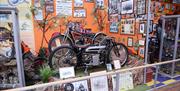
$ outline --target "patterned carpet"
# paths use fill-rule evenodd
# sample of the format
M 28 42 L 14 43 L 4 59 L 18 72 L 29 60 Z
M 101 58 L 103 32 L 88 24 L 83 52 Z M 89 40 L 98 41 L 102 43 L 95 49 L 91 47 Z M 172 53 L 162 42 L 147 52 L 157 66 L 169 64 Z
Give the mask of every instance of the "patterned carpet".
M 176 82 L 176 81 L 180 81 L 180 76 L 179 76 L 175 78 L 173 78 L 173 79 L 163 75 L 159 74 L 158 73 L 158 78 L 156 83 L 158 83 L 156 85 L 157 87 L 170 84 Z M 146 85 L 153 88 L 154 84 L 154 80 L 153 80 L 150 82 L 146 83 Z

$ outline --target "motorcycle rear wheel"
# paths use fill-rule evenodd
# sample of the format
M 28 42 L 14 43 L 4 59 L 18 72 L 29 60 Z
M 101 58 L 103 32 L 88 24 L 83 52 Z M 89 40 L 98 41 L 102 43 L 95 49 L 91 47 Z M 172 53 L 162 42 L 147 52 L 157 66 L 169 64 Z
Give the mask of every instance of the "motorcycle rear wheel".
M 56 71 L 60 70 L 59 69 L 59 68 L 64 67 L 69 67 L 74 66 L 74 68 L 77 64 L 77 57 L 76 53 L 71 47 L 67 46 L 61 46 L 57 48 L 53 51 L 52 52 L 49 57 L 49 66 Z
M 117 45 L 112 47 L 110 51 L 109 58 L 109 59 L 111 62 L 115 60 L 119 60 L 120 62 L 121 67 L 122 67 L 127 63 L 128 59 L 128 50 L 126 46 L 124 44 L 118 43 Z

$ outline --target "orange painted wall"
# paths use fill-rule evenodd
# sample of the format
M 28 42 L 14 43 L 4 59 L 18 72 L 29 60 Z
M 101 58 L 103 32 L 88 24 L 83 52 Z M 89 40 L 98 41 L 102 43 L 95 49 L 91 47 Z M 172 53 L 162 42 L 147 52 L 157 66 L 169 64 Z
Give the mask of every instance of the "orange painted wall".
M 86 18 L 77 18 L 69 17 L 69 19 L 73 21 L 77 21 L 80 20 L 85 19 L 85 20 L 87 23 L 88 24 L 84 27 L 87 28 L 91 28 L 92 30 L 92 32 L 96 32 L 98 31 L 98 27 L 97 24 L 93 24 L 94 22 L 94 16 L 92 14 L 94 7 L 95 3 L 88 3 L 84 1 L 84 9 L 86 9 L 86 16 L 87 14 Z M 40 47 L 41 43 L 42 36 L 42 32 L 39 30 L 37 26 L 38 26 L 35 22 L 37 21 L 34 21 L 34 26 L 35 42 L 35 50 L 38 51 Z M 52 34 L 55 32 L 60 32 L 60 30 L 63 34 L 64 33 L 65 27 L 58 27 L 52 30 L 50 30 L 46 33 L 46 37 L 48 41 L 50 39 Z M 71 1 L 73 1 L 72 3 L 73 7 L 72 7 L 74 11 L 74 4 L 73 6 L 74 0 Z M 109 0 L 105 0 L 105 4 L 107 7 L 107 1 Z M 102 32 L 106 33 L 107 28 L 106 30 L 105 28 L 103 32 L 102 30 Z M 44 43 L 44 46 L 47 47 L 47 43 Z M 55 17 L 55 12 L 51 15 L 54 15 Z M 55 6 L 54 9 L 55 11 Z M 55 0 L 54 1 L 55 3 Z M 107 19 L 106 20 L 107 22 Z
M 109 25 L 108 16 L 106 19 L 106 26 L 104 30 L 101 32 L 103 32 L 110 36 L 116 37 L 116 40 L 119 42 L 121 42 L 125 44 L 126 46 L 127 44 L 127 39 L 128 37 L 132 37 L 133 38 L 133 42 L 135 42 L 140 39 L 143 39 L 142 34 L 140 34 L 138 33 L 139 29 L 139 21 L 136 21 L 135 26 L 135 35 L 124 35 L 120 34 L 120 29 L 118 33 L 110 33 L 109 30 Z M 95 4 L 96 3 L 93 3 L 85 2 L 85 0 L 84 1 L 84 9 L 86 9 L 86 16 L 87 14 L 86 18 L 77 18 L 69 17 L 70 20 L 75 21 L 83 19 L 85 19 L 87 23 L 88 24 L 84 27 L 87 28 L 91 28 L 92 30 L 92 32 L 98 32 L 98 27 L 96 23 L 94 26 L 93 21 L 94 23 L 94 18 L 92 14 Z M 37 21 L 34 21 L 34 26 L 35 42 L 35 47 L 36 49 L 34 50 L 38 51 L 40 47 L 42 36 L 42 32 L 40 31 L 39 30 L 36 26 L 37 26 L 35 22 Z M 50 39 L 52 34 L 55 32 L 64 32 L 65 28 L 63 27 L 64 28 L 57 27 L 56 29 L 50 30 L 46 33 L 47 40 L 49 40 Z M 153 23 L 157 22 L 157 21 L 162 14 L 161 12 L 160 15 L 154 18 L 156 18 Z M 109 6 L 108 5 L 108 0 L 104 0 L 105 2 L 105 7 Z M 127 47 L 130 49 L 134 52 L 135 52 L 133 48 L 134 47 Z M 72 3 L 73 7 L 72 7 L 74 11 L 74 4 L 73 6 L 74 0 L 71 1 L 73 1 Z M 44 42 L 44 46 L 47 47 L 47 44 L 45 43 Z M 54 15 L 55 17 L 55 12 L 51 15 Z M 118 40 L 120 37 L 121 41 L 118 41 Z M 123 39 L 126 41 L 122 42 L 122 40 Z M 176 6 L 180 6 L 180 5 L 176 5 Z M 56 2 L 56 0 L 53 1 Z M 54 9 L 55 11 L 55 6 Z

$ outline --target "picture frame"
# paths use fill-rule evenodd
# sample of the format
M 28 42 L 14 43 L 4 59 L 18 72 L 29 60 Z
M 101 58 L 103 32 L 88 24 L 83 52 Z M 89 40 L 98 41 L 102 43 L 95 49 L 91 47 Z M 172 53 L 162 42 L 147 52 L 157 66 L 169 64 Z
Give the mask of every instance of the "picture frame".
M 72 91 L 89 91 L 88 82 L 87 80 L 82 80 L 80 81 L 74 82 L 72 83 L 74 87 L 74 90 Z
M 138 53 L 140 57 L 144 58 L 144 56 L 145 52 L 144 47 L 139 47 L 139 52 Z
M 134 23 L 134 19 L 121 19 L 121 30 L 120 34 L 129 35 L 134 35 L 135 33 L 134 27 L 135 29 Z
M 38 9 L 37 11 L 37 15 L 36 13 L 34 17 L 35 20 L 39 20 L 39 21 L 43 20 L 43 10 L 42 9 Z
M 95 4 L 96 8 L 103 9 L 104 9 L 104 0 L 95 0 Z
M 132 37 L 128 37 L 127 42 L 127 46 L 129 47 L 133 47 L 133 38 Z
M 74 0 L 74 6 L 75 8 L 79 8 L 84 6 L 83 1 L 84 0 Z
M 136 12 L 138 15 L 142 15 L 146 13 L 146 0 L 137 0 L 137 6 L 136 4 L 137 8 L 136 6 Z
M 140 23 L 139 26 L 139 32 L 140 34 L 144 34 L 146 29 L 146 24 L 144 23 Z
M 59 68 L 60 79 L 64 79 L 68 78 L 75 77 L 75 71 L 73 66 L 71 67 L 67 67 Z
M 118 22 L 111 22 L 110 25 L 110 32 L 113 33 L 118 33 L 119 29 L 118 26 Z
M 85 2 L 94 3 L 94 0 L 85 0 Z
M 91 91 L 108 91 L 109 87 L 108 89 L 108 81 L 107 76 L 98 76 L 100 77 L 95 77 L 90 79 L 91 87 Z M 107 71 L 98 71 L 100 72 L 95 72 L 89 74 L 91 75 L 95 75 L 104 73 Z
M 54 4 L 54 0 L 45 0 L 45 3 L 48 4 Z
M 144 46 L 145 44 L 145 39 L 142 39 L 138 40 L 139 47 L 140 46 Z
M 108 15 L 114 14 L 118 14 L 118 1 L 120 0 L 108 0 L 108 8 L 109 6 L 108 11 Z
M 132 0 L 125 0 L 127 1 L 122 1 L 122 2 L 121 6 L 122 4 L 121 14 L 130 14 L 134 12 L 133 9 L 134 11 L 134 1 Z
M 46 5 L 45 8 L 46 13 L 54 13 L 54 5 Z
M 86 16 L 86 9 L 75 9 L 73 15 L 73 17 L 78 18 L 85 18 Z

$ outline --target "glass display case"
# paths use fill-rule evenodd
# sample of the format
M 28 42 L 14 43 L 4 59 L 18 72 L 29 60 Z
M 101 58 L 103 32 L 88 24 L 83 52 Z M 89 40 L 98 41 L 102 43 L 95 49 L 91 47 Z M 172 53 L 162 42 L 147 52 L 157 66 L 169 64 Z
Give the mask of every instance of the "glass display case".
M 163 18 L 162 29 L 161 38 L 160 55 L 159 54 L 160 61 L 167 61 L 176 59 L 180 58 L 180 40 L 179 35 L 180 31 L 179 33 L 180 27 L 179 28 L 180 24 L 180 16 L 163 16 L 165 17 L 161 17 Z M 161 73 L 166 75 L 172 78 L 177 76 L 180 71 L 177 66 L 179 66 L 179 63 L 174 63 L 170 64 L 163 65 L 160 67 L 160 71 Z

